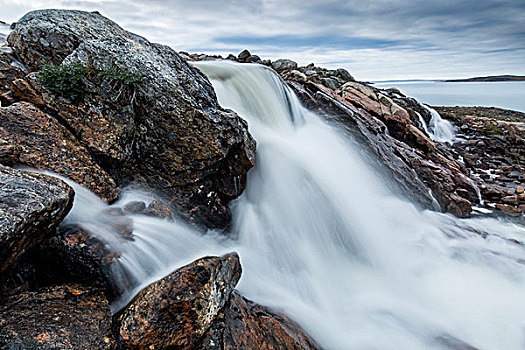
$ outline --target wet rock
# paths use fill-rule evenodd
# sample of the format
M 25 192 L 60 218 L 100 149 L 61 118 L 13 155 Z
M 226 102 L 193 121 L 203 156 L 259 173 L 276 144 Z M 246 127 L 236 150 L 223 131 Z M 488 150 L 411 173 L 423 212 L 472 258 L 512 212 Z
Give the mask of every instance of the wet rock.
M 518 185 L 515 189 L 515 192 L 517 195 L 525 193 L 525 191 L 523 187 L 519 186 Z
M 148 207 L 141 211 L 140 214 L 143 215 L 155 217 L 169 220 L 173 220 L 175 218 L 175 214 L 173 210 L 171 209 L 165 204 L 158 200 L 153 200 L 148 206 Z
M 54 234 L 56 228 L 72 207 L 74 195 L 73 189 L 61 180 L 47 175 L 30 173 L 13 169 L 0 165 L 0 217 L 0 274 L 5 273 L 13 266 L 24 252 L 30 248 L 37 245 L 47 238 Z
M 218 257 L 207 257 L 198 260 L 177 270 L 168 276 L 144 288 L 127 307 L 120 317 L 121 323 L 119 334 L 122 342 L 133 349 L 156 348 L 194 349 L 214 321 L 220 311 L 228 301 L 233 290 L 241 275 L 241 268 L 237 254 L 233 253 Z
M 96 162 L 122 187 L 132 182 L 139 182 L 151 188 L 162 190 L 186 218 L 201 225 L 216 228 L 225 228 L 229 226 L 231 214 L 226 204 L 244 190 L 246 173 L 255 163 L 255 142 L 248 132 L 246 123 L 234 113 L 223 109 L 219 106 L 212 86 L 204 75 L 189 65 L 174 51 L 166 46 L 151 43 L 140 37 L 122 30 L 119 26 L 98 14 L 79 11 L 45 10 L 31 12 L 22 18 L 9 38 L 11 45 L 21 50 L 23 59 L 34 69 L 38 68 L 42 57 L 58 64 L 71 65 L 82 65 L 96 71 L 118 70 L 136 78 L 131 84 L 96 74 L 87 74 L 83 80 L 87 91 L 77 103 L 62 96 L 57 96 L 46 89 L 38 86 L 37 75 L 27 82 L 37 94 L 26 93 L 30 89 L 19 89 L 18 99 L 30 101 L 60 120 L 93 156 Z M 222 185 L 233 182 L 234 178 L 239 180 L 238 192 L 234 196 Z M 202 194 L 202 190 L 212 194 L 210 198 Z M 48 46 L 41 42 L 54 43 Z
M 279 73 L 283 72 L 284 71 L 290 71 L 298 68 L 297 63 L 289 59 L 281 59 L 274 61 L 272 64 L 272 68 Z
M 0 302 L 0 348 L 5 349 L 110 349 L 113 344 L 110 328 L 111 324 L 111 317 L 109 304 L 101 290 L 94 288 L 89 288 L 78 285 L 63 285 L 48 288 L 34 292 L 24 292 L 3 298 Z
M 140 201 L 131 201 L 133 202 L 126 203 L 123 208 L 123 212 L 127 214 L 137 214 L 141 213 L 145 208 L 146 210 L 146 205 L 144 202 Z
M 115 200 L 118 194 L 114 180 L 98 165 L 94 162 L 88 150 L 79 143 L 68 129 L 61 124 L 56 119 L 41 111 L 32 104 L 25 102 L 20 102 L 5 108 L 0 108 L 0 139 L 4 139 L 19 150 L 19 156 L 9 158 L 19 164 L 33 168 L 48 170 L 67 177 L 82 185 L 109 202 Z
M 224 312 L 214 324 L 202 342 L 201 349 L 222 349 L 226 350 L 241 349 L 316 349 L 320 348 L 296 323 L 284 316 L 273 313 L 267 308 L 257 304 L 243 297 L 236 290 L 232 295 L 231 300 Z
M 443 116 L 459 126 L 468 142 L 455 142 L 451 147 L 455 153 L 463 157 L 467 172 L 481 190 L 481 196 L 486 203 L 496 203 L 495 208 L 501 212 L 514 216 L 521 211 L 516 207 L 520 202 L 519 188 L 523 182 L 521 175 L 525 170 L 525 164 L 523 156 L 525 152 L 525 143 L 523 139 L 525 135 L 524 113 L 496 108 L 474 107 L 436 107 L 435 109 Z

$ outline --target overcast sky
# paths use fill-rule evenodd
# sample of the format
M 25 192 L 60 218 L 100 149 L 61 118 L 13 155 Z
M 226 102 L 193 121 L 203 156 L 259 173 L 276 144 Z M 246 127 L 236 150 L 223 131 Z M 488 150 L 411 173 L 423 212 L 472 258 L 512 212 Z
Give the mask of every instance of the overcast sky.
M 409 0 L 389 1 L 367 0 L 166 0 L 73 0 L 67 1 L 47 0 L 0 0 L 0 21 L 13 22 L 29 10 L 41 8 L 69 8 L 99 11 L 125 28 L 144 36 L 150 40 L 170 45 L 177 50 L 223 54 L 238 53 L 245 48 L 264 59 L 291 58 L 302 64 L 314 63 L 328 68 L 345 67 L 359 80 L 374 80 L 428 78 L 448 78 L 506 74 L 525 74 L 525 0 Z

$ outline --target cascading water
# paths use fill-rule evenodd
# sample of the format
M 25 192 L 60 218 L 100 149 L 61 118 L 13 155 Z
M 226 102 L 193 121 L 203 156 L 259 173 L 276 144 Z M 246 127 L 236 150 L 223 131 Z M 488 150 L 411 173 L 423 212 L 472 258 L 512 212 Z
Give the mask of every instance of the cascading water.
M 371 170 L 347 137 L 301 106 L 298 100 L 274 72 L 263 66 L 222 62 L 203 62 L 195 65 L 210 77 L 222 105 L 236 111 L 248 121 L 251 132 L 257 140 L 257 166 L 250 171 L 245 192 L 234 204 L 234 229 L 229 238 L 213 232 L 203 235 L 182 224 L 134 215 L 134 242 L 116 241 L 100 213 L 107 207 L 91 194 L 77 187 L 77 201 L 67 221 L 78 223 L 95 232 L 113 248 L 123 253 L 114 271 L 116 282 L 125 293 L 112 307 L 120 308 L 143 286 L 200 256 L 236 250 L 242 259 L 243 273 L 238 289 L 249 298 L 288 314 L 326 349 L 441 349 L 451 347 L 456 338 L 482 349 L 523 349 L 525 345 L 525 280 L 525 249 L 514 240 L 523 241 L 525 228 L 493 219 L 460 220 L 451 216 L 430 211 L 422 211 L 390 194 L 388 181 L 379 177 Z M 144 195 L 133 190 L 115 206 Z
M 429 135 L 432 140 L 440 142 L 444 142 L 453 143 L 455 139 L 455 130 L 453 125 L 450 121 L 443 119 L 437 111 L 430 107 L 424 104 L 420 104 L 431 114 L 431 119 L 428 127 L 422 120 L 425 130 Z

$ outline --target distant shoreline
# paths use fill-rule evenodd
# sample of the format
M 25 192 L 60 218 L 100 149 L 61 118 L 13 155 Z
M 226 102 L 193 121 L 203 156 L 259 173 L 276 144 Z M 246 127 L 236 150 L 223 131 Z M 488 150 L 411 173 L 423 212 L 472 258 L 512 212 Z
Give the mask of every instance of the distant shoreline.
M 505 75 L 501 75 L 497 76 L 493 76 L 477 77 L 462 79 L 441 80 L 443 81 L 441 82 L 496 82 L 517 81 L 525 81 L 525 76 Z

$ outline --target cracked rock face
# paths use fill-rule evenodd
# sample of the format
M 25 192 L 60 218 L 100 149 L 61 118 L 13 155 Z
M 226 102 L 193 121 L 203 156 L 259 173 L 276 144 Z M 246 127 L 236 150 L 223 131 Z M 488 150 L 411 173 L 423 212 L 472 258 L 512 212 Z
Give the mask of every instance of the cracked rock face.
M 80 11 L 50 10 L 29 12 L 19 22 L 9 37 L 9 44 L 18 51 L 25 64 L 34 70 L 39 70 L 41 59 L 63 65 L 83 65 L 91 71 L 81 79 L 86 88 L 79 101 L 72 101 L 65 97 L 57 96 L 38 83 L 38 73 L 14 82 L 13 93 L 19 100 L 30 102 L 56 119 L 87 149 L 96 163 L 113 178 L 119 187 L 136 181 L 164 194 L 189 220 L 211 228 L 227 228 L 232 216 L 226 204 L 243 191 L 247 172 L 255 163 L 255 142 L 247 130 L 247 123 L 234 113 L 220 107 L 211 84 L 201 72 L 190 66 L 171 48 L 150 42 L 143 38 L 128 32 L 99 14 Z M 113 69 L 137 77 L 137 81 L 131 83 L 94 73 Z
M 143 289 L 126 308 L 121 317 L 120 335 L 123 343 L 134 349 L 171 347 L 179 349 L 192 349 L 204 335 L 228 300 L 241 275 L 241 267 L 237 253 L 232 253 L 219 257 L 205 257 L 181 268 L 164 278 Z
M 0 165 L 0 224 L 0 274 L 7 272 L 27 249 L 37 245 L 46 238 L 54 234 L 56 228 L 72 207 L 74 195 L 73 189 L 61 180 L 47 175 L 30 173 L 13 169 Z

